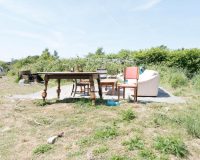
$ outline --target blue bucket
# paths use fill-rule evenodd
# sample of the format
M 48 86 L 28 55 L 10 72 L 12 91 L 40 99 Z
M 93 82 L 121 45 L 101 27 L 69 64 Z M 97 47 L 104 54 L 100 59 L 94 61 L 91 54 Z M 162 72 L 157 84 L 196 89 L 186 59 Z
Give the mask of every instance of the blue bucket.
M 121 104 L 119 102 L 112 100 L 107 100 L 106 105 L 109 106 L 119 106 Z

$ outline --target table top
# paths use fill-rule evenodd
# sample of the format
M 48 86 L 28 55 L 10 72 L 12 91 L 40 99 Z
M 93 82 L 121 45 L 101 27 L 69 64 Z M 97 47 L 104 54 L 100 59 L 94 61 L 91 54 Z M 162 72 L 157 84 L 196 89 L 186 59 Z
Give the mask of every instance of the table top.
M 54 75 L 86 75 L 91 74 L 89 75 L 96 74 L 101 74 L 97 72 L 37 72 L 37 74 L 41 74 Z
M 101 79 L 101 83 L 116 83 L 117 81 L 117 79 Z

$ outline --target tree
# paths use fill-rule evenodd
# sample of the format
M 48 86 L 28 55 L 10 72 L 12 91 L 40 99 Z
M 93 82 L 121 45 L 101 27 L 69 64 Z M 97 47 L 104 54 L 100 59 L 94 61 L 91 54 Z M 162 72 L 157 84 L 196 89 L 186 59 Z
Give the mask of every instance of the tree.
M 97 55 L 105 55 L 104 51 L 103 53 L 103 48 L 101 46 L 99 49 L 98 47 L 95 53 Z

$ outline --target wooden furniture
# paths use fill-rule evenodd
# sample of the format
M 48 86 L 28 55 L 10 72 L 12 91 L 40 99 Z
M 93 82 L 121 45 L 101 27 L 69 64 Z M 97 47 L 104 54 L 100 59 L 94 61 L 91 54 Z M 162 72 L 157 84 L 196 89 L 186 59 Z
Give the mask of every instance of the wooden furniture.
M 80 87 L 80 93 L 84 93 L 85 95 L 86 91 L 87 90 L 88 95 L 90 92 L 90 84 L 89 80 L 85 80 L 79 79 L 80 80 L 75 79 L 73 85 L 71 95 L 72 96 L 73 94 L 73 98 L 77 92 L 77 88 Z M 82 88 L 83 86 L 83 90 Z
M 124 82 L 123 84 L 119 84 L 118 87 L 118 100 L 120 100 L 120 89 L 123 89 L 123 98 L 125 98 L 125 89 L 128 88 L 133 88 L 134 90 L 134 102 L 137 102 L 137 96 L 138 86 L 139 72 L 139 68 L 137 67 L 127 67 L 126 69 L 125 67 L 124 74 Z M 129 83 L 128 83 L 127 79 L 131 80 L 129 79 L 135 80 L 135 82 Z
M 47 95 L 47 91 L 48 81 L 51 79 L 57 79 L 58 83 L 58 87 L 57 92 L 58 99 L 60 98 L 60 94 L 61 90 L 60 87 L 60 83 L 61 79 L 89 79 L 90 83 L 90 97 L 92 101 L 93 104 L 95 104 L 95 98 L 96 100 L 95 92 L 94 81 L 96 78 L 98 85 L 100 98 L 102 99 L 102 90 L 100 84 L 100 78 L 99 73 L 95 72 L 38 72 L 38 74 L 44 74 L 45 88 L 42 94 L 42 97 L 44 101 Z
M 104 86 L 108 87 L 106 86 L 112 86 L 112 95 L 114 95 L 114 90 L 117 89 L 117 79 L 101 79 L 100 82 L 101 87 Z

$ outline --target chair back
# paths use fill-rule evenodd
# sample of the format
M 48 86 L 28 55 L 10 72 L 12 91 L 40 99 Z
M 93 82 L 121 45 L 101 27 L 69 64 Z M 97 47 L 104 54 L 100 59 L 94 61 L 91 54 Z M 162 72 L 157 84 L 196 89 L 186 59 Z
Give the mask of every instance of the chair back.
M 106 79 L 107 77 L 107 69 L 103 69 L 99 68 L 95 71 L 98 73 L 100 73 L 99 76 L 100 74 L 100 79 Z
M 125 67 L 124 74 L 124 80 L 129 79 L 134 79 L 138 80 L 139 78 L 139 68 L 137 67 L 127 67 L 126 69 Z

